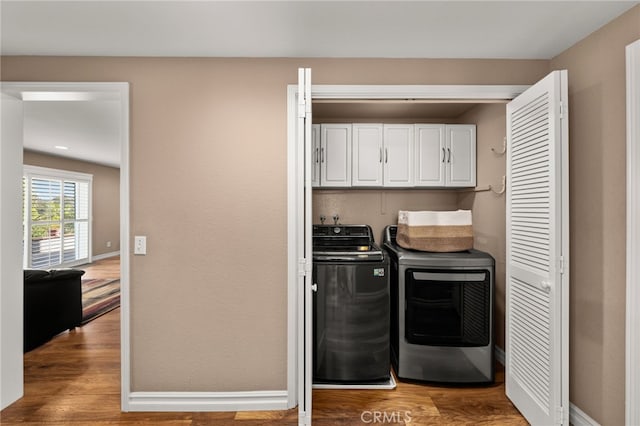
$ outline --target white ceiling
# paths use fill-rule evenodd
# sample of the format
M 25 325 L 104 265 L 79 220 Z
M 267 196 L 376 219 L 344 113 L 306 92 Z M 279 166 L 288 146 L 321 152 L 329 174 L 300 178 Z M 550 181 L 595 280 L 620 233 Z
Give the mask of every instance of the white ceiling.
M 207 57 L 329 57 L 550 59 L 640 2 L 634 1 L 320 1 L 309 0 L 289 1 L 155 1 L 151 0 L 139 1 L 22 1 L 0 0 L 0 48 L 2 55 L 150 56 Z M 54 134 L 60 135 L 60 145 L 85 144 L 86 150 L 105 163 L 105 152 L 118 149 L 108 137 L 117 133 L 103 121 L 118 125 L 104 106 L 87 101 L 71 103 L 62 109 L 56 102 L 29 107 L 34 115 L 30 120 L 39 124 L 27 142 L 32 149 L 46 151 Z M 79 106 L 87 106 L 86 112 L 77 111 Z M 99 135 L 91 129 L 102 129 Z M 105 115 L 91 118 L 90 114 Z
M 368 1 L 50 1 L 20 1 L 2 0 L 2 51 L 4 55 L 156 56 L 284 57 L 503 58 L 548 59 L 556 55 L 630 8 L 639 1 Z
M 114 167 L 120 167 L 120 120 L 121 106 L 119 101 L 107 100 L 98 101 L 24 101 L 24 147 L 27 149 Z M 65 151 L 55 147 L 60 146 L 69 148 Z

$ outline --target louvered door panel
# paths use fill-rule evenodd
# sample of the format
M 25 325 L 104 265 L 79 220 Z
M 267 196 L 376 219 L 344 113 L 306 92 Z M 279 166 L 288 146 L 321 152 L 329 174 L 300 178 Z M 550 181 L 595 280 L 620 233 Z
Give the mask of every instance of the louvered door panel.
M 561 269 L 561 261 L 564 257 L 567 222 L 563 215 L 567 213 L 564 175 L 566 159 L 563 146 L 566 142 L 566 120 L 559 119 L 560 106 L 566 97 L 566 89 L 561 88 L 562 72 L 554 72 L 510 103 L 507 108 L 508 159 L 507 164 L 507 258 L 506 319 L 506 393 L 531 424 L 567 424 L 568 385 L 567 326 L 568 291 Z
M 548 272 L 549 258 L 549 133 L 548 110 L 548 93 L 544 94 L 513 114 L 512 123 L 511 156 L 511 241 L 510 248 L 514 264 L 521 266 Z M 530 155 L 533 151 L 537 155 Z
M 512 315 L 511 336 L 512 341 L 511 364 L 511 371 L 530 392 L 540 407 L 550 407 L 550 390 L 551 376 L 550 349 L 549 298 L 546 292 L 535 288 L 520 280 L 511 278 L 512 298 L 511 303 Z

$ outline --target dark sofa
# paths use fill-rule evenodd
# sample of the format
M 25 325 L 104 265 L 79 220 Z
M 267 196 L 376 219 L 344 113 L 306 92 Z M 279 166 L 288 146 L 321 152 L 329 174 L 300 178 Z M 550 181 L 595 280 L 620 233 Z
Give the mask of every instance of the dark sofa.
M 24 352 L 30 351 L 46 342 L 56 335 L 64 331 L 80 325 L 82 320 L 82 301 L 81 278 L 85 271 L 75 269 L 41 270 L 26 269 L 24 273 Z

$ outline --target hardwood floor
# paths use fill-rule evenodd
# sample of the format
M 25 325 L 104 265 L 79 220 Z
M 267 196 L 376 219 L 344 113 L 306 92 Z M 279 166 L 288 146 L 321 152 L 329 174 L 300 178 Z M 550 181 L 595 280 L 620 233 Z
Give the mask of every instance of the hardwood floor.
M 120 413 L 120 310 L 116 309 L 71 332 L 63 333 L 44 345 L 26 354 L 24 358 L 25 372 L 25 397 L 0 412 L 0 424 L 5 425 L 94 425 L 109 424 L 138 425 L 206 425 L 219 426 L 231 424 L 244 425 L 297 425 L 297 409 L 277 411 L 206 413 Z M 315 390 L 313 396 L 313 425 L 398 424 L 425 425 L 526 425 L 527 423 L 504 395 L 504 370 L 500 367 L 497 372 L 496 384 L 486 387 L 449 387 L 400 382 L 394 391 L 363 390 Z M 110 258 L 86 269 L 89 278 L 111 278 L 116 271 L 119 277 L 119 263 Z
M 120 257 L 117 256 L 112 257 L 100 260 L 88 265 L 82 265 L 76 268 L 86 271 L 82 278 L 85 279 L 105 279 L 120 278 Z

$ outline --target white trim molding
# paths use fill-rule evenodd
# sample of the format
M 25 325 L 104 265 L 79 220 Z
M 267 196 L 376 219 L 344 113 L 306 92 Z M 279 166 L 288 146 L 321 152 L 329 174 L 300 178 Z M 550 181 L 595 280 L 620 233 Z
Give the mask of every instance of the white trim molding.
M 128 400 L 129 411 L 142 411 L 157 412 L 161 411 L 180 412 L 199 412 L 232 411 L 281 410 L 288 409 L 289 396 L 287 391 L 246 391 L 242 392 L 130 392 Z
M 23 129 L 23 106 L 21 100 L 7 93 L 8 86 L 2 81 L 1 92 L 1 107 L 0 180 L 0 409 L 3 409 L 24 395 L 23 365 L 23 294 L 22 253 L 19 249 L 22 245 L 22 197 Z
M 627 216 L 626 297 L 626 425 L 640 425 L 640 264 L 638 260 L 640 256 L 640 39 L 626 47 L 626 84 L 627 98 L 626 103 L 627 141 L 626 145 L 627 151 Z
M 392 99 L 396 100 L 442 102 L 450 101 L 455 102 L 470 101 L 468 102 L 510 101 L 526 90 L 530 86 L 522 85 L 312 85 L 312 96 L 313 100 L 330 99 L 338 99 L 387 100 Z
M 600 426 L 598 422 L 597 422 L 589 416 L 583 411 L 573 404 L 571 402 L 569 416 L 570 424 L 576 426 Z
M 127 411 L 129 396 L 131 392 L 130 367 L 131 362 L 130 349 L 130 239 L 130 162 L 129 154 L 130 148 L 130 135 L 129 83 L 120 83 L 118 87 L 121 110 L 120 114 L 121 122 L 120 129 L 121 151 L 120 174 L 120 275 L 121 294 L 120 325 L 121 347 L 121 411 Z
M 62 179 L 66 179 L 85 180 L 91 182 L 93 181 L 93 174 L 83 173 L 79 172 L 56 169 L 45 167 L 30 165 L 24 165 L 23 170 L 24 174 L 30 174 L 35 176 L 48 178 L 49 177 L 54 177 Z
M 102 260 L 105 259 L 118 256 L 120 255 L 120 251 L 115 251 L 111 252 L 105 253 L 98 255 L 92 256 L 92 261 Z

